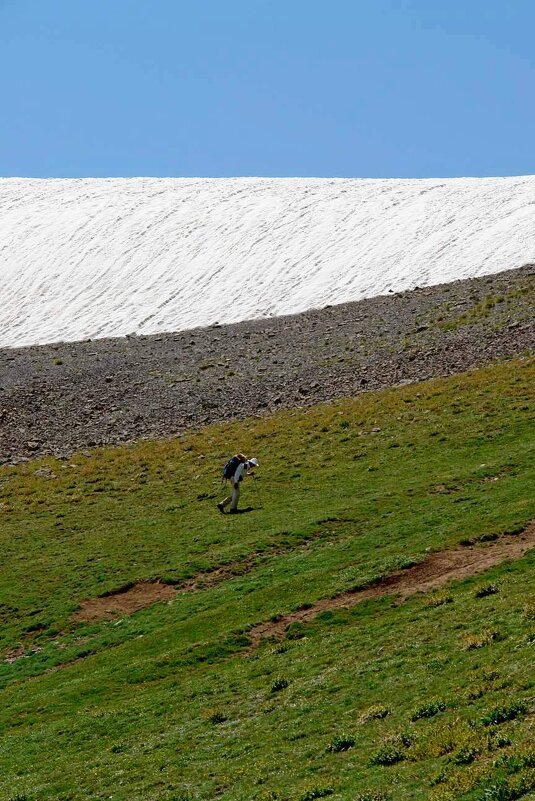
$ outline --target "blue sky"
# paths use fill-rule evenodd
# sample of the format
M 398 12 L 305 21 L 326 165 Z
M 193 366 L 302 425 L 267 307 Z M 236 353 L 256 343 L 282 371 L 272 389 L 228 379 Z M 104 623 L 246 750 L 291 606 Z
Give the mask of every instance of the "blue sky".
M 535 174 L 535 2 L 531 0 L 188 0 L 0 0 L 0 175 L 46 177 L 121 176 L 299 176 L 408 177 Z

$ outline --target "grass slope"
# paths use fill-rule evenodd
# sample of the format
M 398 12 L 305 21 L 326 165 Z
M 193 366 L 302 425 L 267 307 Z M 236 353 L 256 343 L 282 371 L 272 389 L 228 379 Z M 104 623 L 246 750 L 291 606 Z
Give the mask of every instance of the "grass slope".
M 1 678 L 0 798 L 22 801 L 101 799 L 251 799 L 307 801 L 329 795 L 338 801 L 383 799 L 526 799 L 535 787 L 533 653 L 535 639 L 534 554 L 436 594 L 417 596 L 396 607 L 389 597 L 321 615 L 310 623 L 291 626 L 283 643 L 266 642 L 249 654 L 247 632 L 254 624 L 362 584 L 435 550 L 506 531 L 519 532 L 535 514 L 533 436 L 535 359 L 526 358 L 467 374 L 265 418 L 211 427 L 171 441 L 99 450 L 61 462 L 43 460 L 0 470 L 1 547 L 4 558 L 0 566 Z M 178 586 L 177 598 L 117 621 L 75 625 L 70 618 L 81 601 L 140 579 L 157 577 Z M 255 507 L 248 515 L 221 517 L 215 510 L 221 463 L 238 447 L 261 459 L 260 480 L 244 485 L 243 499 Z M 180 592 L 180 581 L 226 564 L 236 576 L 196 592 Z

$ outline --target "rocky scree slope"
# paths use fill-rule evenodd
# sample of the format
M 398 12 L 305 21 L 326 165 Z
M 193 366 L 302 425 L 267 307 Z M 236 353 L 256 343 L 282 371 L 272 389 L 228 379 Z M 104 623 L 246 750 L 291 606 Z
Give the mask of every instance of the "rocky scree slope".
M 282 407 L 303 406 L 365 391 L 460 372 L 495 360 L 531 353 L 535 348 L 535 264 L 498 274 L 364 300 L 291 316 L 143 337 L 131 337 L 0 350 L 0 462 L 12 463 L 39 455 L 53 454 L 60 457 L 89 446 L 174 435 L 191 426 L 269 412 Z

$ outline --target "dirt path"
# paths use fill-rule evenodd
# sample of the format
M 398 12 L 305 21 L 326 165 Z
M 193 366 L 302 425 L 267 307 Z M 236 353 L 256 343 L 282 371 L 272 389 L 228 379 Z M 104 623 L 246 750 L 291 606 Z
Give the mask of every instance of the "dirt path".
M 250 631 L 251 645 L 255 648 L 265 637 L 282 637 L 288 625 L 294 622 L 311 620 L 322 611 L 350 607 L 364 600 L 392 594 L 398 596 L 401 600 L 418 592 L 426 592 L 443 586 L 451 581 L 465 578 L 484 571 L 504 561 L 520 558 L 535 545 L 535 522 L 532 522 L 521 535 L 505 535 L 494 542 L 433 553 L 417 564 L 407 569 L 399 570 L 382 577 L 368 587 L 321 600 L 311 607 L 287 615 L 274 622 L 270 621 L 259 624 Z M 251 571 L 257 564 L 259 554 L 254 554 L 243 560 L 201 573 L 177 586 L 173 586 L 157 581 L 142 581 L 105 596 L 84 600 L 72 618 L 73 622 L 95 622 L 101 620 L 109 620 L 128 615 L 159 602 L 171 601 L 178 593 L 193 592 L 204 590 Z
M 82 601 L 79 610 L 71 617 L 74 622 L 95 622 L 101 620 L 109 620 L 128 615 L 161 601 L 171 600 L 177 594 L 173 587 L 158 581 L 142 581 L 132 586 L 107 595 L 89 599 Z
M 158 579 L 141 581 L 118 589 L 101 596 L 84 600 L 80 603 L 80 607 L 72 616 L 73 622 L 95 622 L 100 620 L 113 619 L 132 613 L 161 601 L 167 601 L 175 597 L 177 593 L 196 592 L 214 587 L 235 577 L 244 575 L 250 572 L 263 560 L 270 557 L 282 555 L 291 551 L 307 551 L 313 542 L 318 539 L 329 540 L 328 534 L 320 527 L 317 531 L 313 532 L 298 545 L 285 547 L 279 545 L 252 552 L 246 557 L 198 573 L 193 577 L 173 585 L 165 584 Z
M 253 627 L 249 633 L 252 648 L 258 646 L 263 639 L 269 637 L 281 637 L 292 622 L 313 620 L 321 611 L 352 607 L 362 601 L 387 595 L 396 595 L 402 600 L 419 592 L 425 592 L 439 588 L 454 580 L 460 580 L 484 571 L 505 561 L 521 558 L 535 545 L 535 522 L 529 525 L 521 535 L 505 535 L 493 543 L 470 547 L 463 547 L 431 554 L 421 562 L 408 569 L 396 571 L 379 579 L 370 586 L 358 591 L 344 593 L 334 597 L 321 600 L 313 606 L 282 617 L 275 622 L 265 622 Z
M 535 546 L 535 520 L 520 535 L 504 535 L 492 542 L 433 553 L 412 567 L 394 572 L 380 578 L 368 587 L 321 600 L 312 606 L 284 616 L 275 621 L 260 623 L 249 630 L 250 645 L 245 653 L 250 653 L 267 637 L 281 638 L 291 623 L 312 620 L 322 611 L 351 607 L 364 600 L 390 595 L 396 595 L 400 601 L 419 592 L 425 592 L 442 587 L 454 580 L 461 580 L 485 571 L 498 564 L 521 558 Z M 110 620 L 133 613 L 156 603 L 175 599 L 179 592 L 194 592 L 210 588 L 234 577 L 251 571 L 257 563 L 256 554 L 239 562 L 225 565 L 208 572 L 201 573 L 177 586 L 171 586 L 158 581 L 142 581 L 104 596 L 85 600 L 71 619 L 75 622 L 95 622 L 99 620 Z M 31 655 L 25 647 L 19 646 L 3 658 L 4 663 L 12 663 Z M 52 672 L 67 667 L 72 661 L 59 664 L 46 672 Z

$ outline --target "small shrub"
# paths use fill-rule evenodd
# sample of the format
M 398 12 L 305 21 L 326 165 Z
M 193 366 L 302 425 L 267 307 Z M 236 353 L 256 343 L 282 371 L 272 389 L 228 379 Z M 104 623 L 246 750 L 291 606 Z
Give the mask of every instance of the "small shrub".
M 484 789 L 483 794 L 479 797 L 478 801 L 512 801 L 519 796 L 513 795 L 511 789 L 506 781 L 501 781 L 491 785 Z
M 415 743 L 416 739 L 415 733 L 411 731 L 403 731 L 389 737 L 386 742 L 393 745 L 401 747 L 408 748 Z
M 495 532 L 487 532 L 489 533 L 484 533 L 480 535 L 477 539 L 477 541 L 482 543 L 487 542 L 495 541 L 499 538 L 499 534 Z
M 215 712 L 209 716 L 209 722 L 215 725 L 221 724 L 227 720 L 227 716 L 220 712 Z
M 457 765 L 467 765 L 472 763 L 476 759 L 479 754 L 478 750 L 474 747 L 470 746 L 464 746 L 455 753 L 451 758 L 453 763 Z
M 283 690 L 288 687 L 289 683 L 287 679 L 283 678 L 278 678 L 273 682 L 271 689 L 271 693 L 275 693 Z
M 506 782 L 499 782 L 486 788 L 480 797 L 480 801 L 510 801 L 510 797 L 508 785 Z
M 508 774 L 514 774 L 519 772 L 525 768 L 535 768 L 535 752 L 531 751 L 524 754 L 517 754 L 510 756 L 503 756 L 495 761 L 494 766 L 498 768 L 504 768 Z
M 374 720 L 383 719 L 391 713 L 391 709 L 389 707 L 381 705 L 377 705 L 371 707 L 363 713 L 359 719 L 359 723 L 365 723 Z
M 498 632 L 493 630 L 484 630 L 478 635 L 463 635 L 463 646 L 464 650 L 472 650 L 488 646 L 494 642 L 499 640 L 500 636 Z
M 426 606 L 431 608 L 435 608 L 443 605 L 448 604 L 453 602 L 453 597 L 450 595 L 439 595 L 434 597 L 429 598 L 426 602 Z
M 307 631 L 304 624 L 300 621 L 295 621 L 288 625 L 285 631 L 285 637 L 289 640 L 295 640 L 302 639 L 307 636 Z
M 274 654 L 280 655 L 286 653 L 292 647 L 287 643 L 283 642 L 275 647 L 273 651 Z
M 504 535 L 515 536 L 519 535 L 523 533 L 525 529 L 525 525 L 517 525 L 510 528 L 503 532 Z
M 328 787 L 323 788 L 315 787 L 308 790 L 303 794 L 299 797 L 299 801 L 315 801 L 315 799 L 326 797 L 333 794 L 334 790 Z
M 435 786 L 439 784 L 444 783 L 447 779 L 447 775 L 445 771 L 444 770 L 431 779 L 429 783 L 431 787 Z
M 498 593 L 498 589 L 497 585 L 493 584 L 488 584 L 490 585 L 483 586 L 477 589 L 475 593 L 475 598 L 482 598 Z
M 446 703 L 440 699 L 426 704 L 422 705 L 413 712 L 410 719 L 413 722 L 423 718 L 430 718 L 443 711 L 446 709 Z
M 484 679 L 488 681 L 494 681 L 500 678 L 500 673 L 496 670 L 492 668 L 485 668 L 482 672 Z
M 500 724 L 507 721 L 515 719 L 524 715 L 527 710 L 526 704 L 522 702 L 518 702 L 510 705 L 495 708 L 482 718 L 482 723 L 485 725 L 493 725 Z
M 379 749 L 369 760 L 370 765 L 390 766 L 404 760 L 405 756 L 404 752 L 399 748 L 391 744 L 386 744 Z
M 353 801 L 388 801 L 390 797 L 381 792 L 364 792 L 354 796 Z
M 491 730 L 487 739 L 487 750 L 492 751 L 510 746 L 512 742 L 510 738 L 500 733 L 499 731 Z
M 340 735 L 335 737 L 331 743 L 326 750 L 332 753 L 337 753 L 349 750 L 351 748 L 355 745 L 355 738 L 349 735 Z
M 464 538 L 459 541 L 460 545 L 464 547 L 470 547 L 474 545 L 475 544 L 475 540 L 471 538 Z
M 476 685 L 471 686 L 468 690 L 466 696 L 469 701 L 474 701 L 480 698 L 484 695 L 496 689 L 492 683 L 483 682 L 483 683 Z

